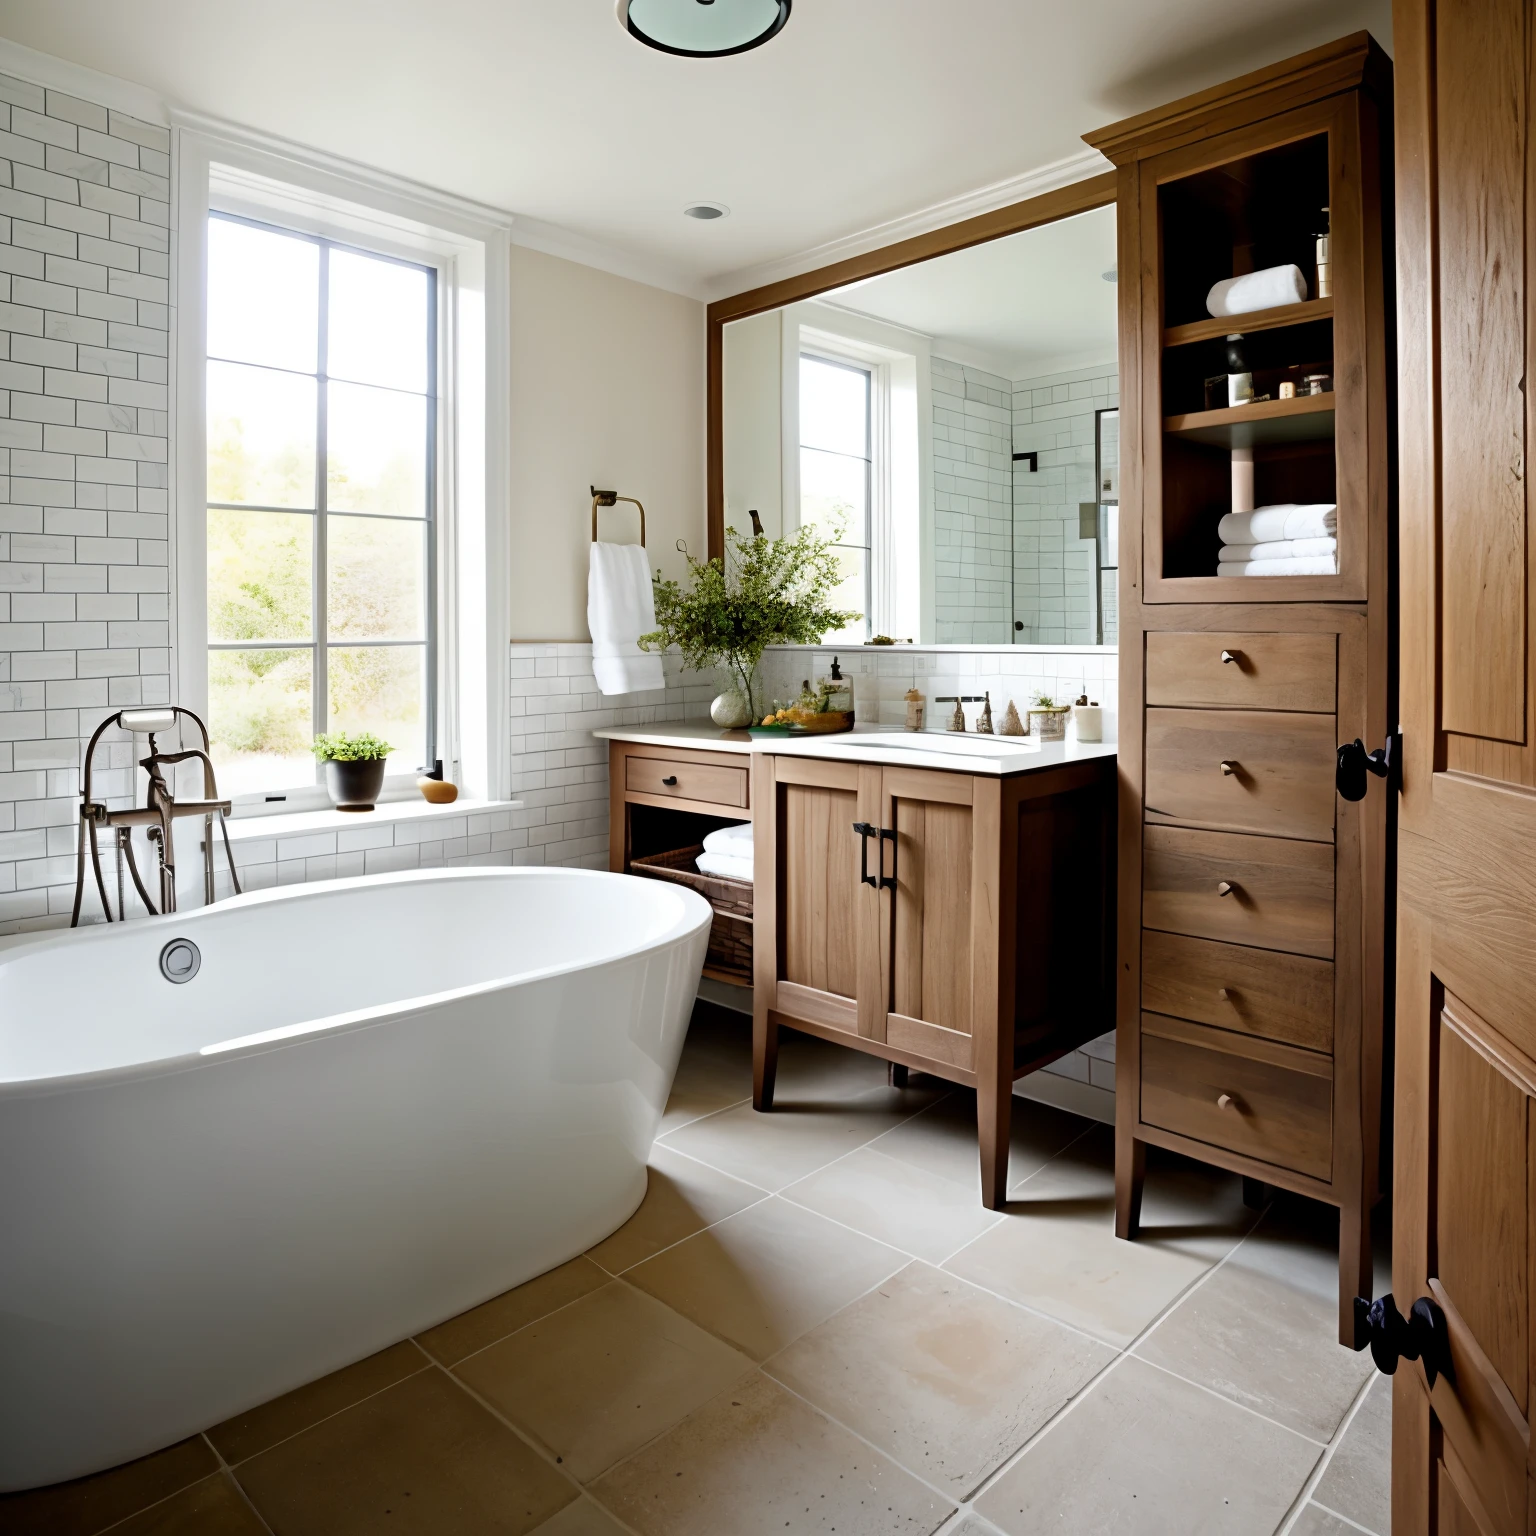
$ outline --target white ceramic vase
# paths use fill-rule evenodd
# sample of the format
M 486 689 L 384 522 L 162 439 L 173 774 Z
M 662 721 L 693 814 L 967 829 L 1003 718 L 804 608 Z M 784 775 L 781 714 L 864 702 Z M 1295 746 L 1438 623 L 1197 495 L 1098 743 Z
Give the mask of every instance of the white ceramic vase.
M 741 729 L 752 722 L 751 708 L 747 698 L 740 690 L 730 689 L 716 696 L 710 707 L 710 715 L 713 722 L 723 729 Z

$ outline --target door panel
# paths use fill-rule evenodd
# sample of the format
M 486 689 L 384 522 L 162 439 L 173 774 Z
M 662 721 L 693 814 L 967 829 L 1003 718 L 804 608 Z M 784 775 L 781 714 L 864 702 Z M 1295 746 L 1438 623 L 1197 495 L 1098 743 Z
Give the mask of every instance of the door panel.
M 971 1027 L 971 894 L 973 830 L 971 806 L 892 797 L 893 823 L 898 835 L 892 966 L 893 1012 L 967 1034 Z
M 831 787 L 789 784 L 781 788 L 784 832 L 782 979 L 853 1001 L 857 993 L 857 962 L 856 925 L 852 920 L 859 898 L 859 839 L 851 827 L 859 820 L 857 792 Z
M 1533 1166 L 1536 1162 L 1536 1013 L 1532 984 L 1536 934 L 1536 753 L 1531 731 L 1532 647 L 1530 506 L 1525 464 L 1531 416 L 1533 174 L 1530 0 L 1395 0 L 1397 147 L 1402 783 L 1398 894 L 1397 1043 L 1393 1293 L 1402 1311 L 1426 1295 L 1443 1310 L 1452 1366 L 1430 1387 L 1421 1364 L 1400 1366 L 1394 1395 L 1393 1514 L 1396 1536 L 1532 1536 L 1530 1405 L 1533 1343 Z

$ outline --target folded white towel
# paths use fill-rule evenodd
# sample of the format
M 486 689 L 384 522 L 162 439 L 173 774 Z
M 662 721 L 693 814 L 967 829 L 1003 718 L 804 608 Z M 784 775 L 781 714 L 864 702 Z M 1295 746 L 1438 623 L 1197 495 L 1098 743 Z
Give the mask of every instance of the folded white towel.
M 1296 557 L 1268 560 L 1234 561 L 1220 560 L 1216 574 L 1225 576 L 1338 575 L 1337 558 L 1330 556 Z
M 637 639 L 656 628 L 651 574 L 643 546 L 592 543 L 589 573 L 588 620 L 593 646 L 593 671 L 602 694 L 622 694 L 664 688 L 662 655 L 642 652 Z
M 1244 545 L 1284 540 L 1335 536 L 1337 524 L 1337 509 L 1335 504 L 1276 504 L 1245 512 L 1228 513 L 1219 520 L 1218 533 L 1223 544 Z
M 1307 283 L 1299 267 L 1290 264 L 1265 269 L 1218 282 L 1210 289 L 1207 300 L 1208 311 L 1214 317 L 1234 316 L 1305 301 L 1307 297 Z
M 738 880 L 753 882 L 753 862 L 751 858 L 704 852 L 697 857 L 696 865 L 700 873 Z
M 753 849 L 753 833 L 752 822 L 723 827 L 708 834 L 703 838 L 703 848 L 708 853 L 739 857 L 750 857 Z
M 1302 557 L 1337 556 L 1337 537 L 1316 537 L 1272 541 L 1249 544 L 1226 544 L 1221 548 L 1220 559 L 1227 562 L 1237 562 Z

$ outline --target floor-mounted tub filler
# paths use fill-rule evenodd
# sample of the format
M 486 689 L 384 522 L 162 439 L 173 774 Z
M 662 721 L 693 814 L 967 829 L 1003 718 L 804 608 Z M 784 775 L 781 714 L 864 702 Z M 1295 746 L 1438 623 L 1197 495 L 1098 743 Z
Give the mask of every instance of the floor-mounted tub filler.
M 435 1324 L 578 1254 L 624 1223 L 645 1194 L 647 1160 L 683 1042 L 707 944 L 711 908 L 693 892 L 654 882 L 566 869 L 468 869 L 390 875 L 245 895 L 211 908 L 51 937 L 0 953 L 0 1491 L 50 1484 L 141 1456 Z

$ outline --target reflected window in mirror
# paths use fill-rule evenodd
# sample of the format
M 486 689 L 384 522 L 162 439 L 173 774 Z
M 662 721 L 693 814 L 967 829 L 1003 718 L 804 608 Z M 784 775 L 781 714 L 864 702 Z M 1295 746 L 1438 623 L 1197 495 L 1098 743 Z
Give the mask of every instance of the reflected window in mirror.
M 848 628 L 827 639 L 862 643 L 870 634 L 875 519 L 873 515 L 875 377 L 872 369 L 856 362 L 805 352 L 799 361 L 800 475 L 800 523 L 813 526 L 837 544 L 843 578 L 831 601 L 834 606 L 861 615 Z

